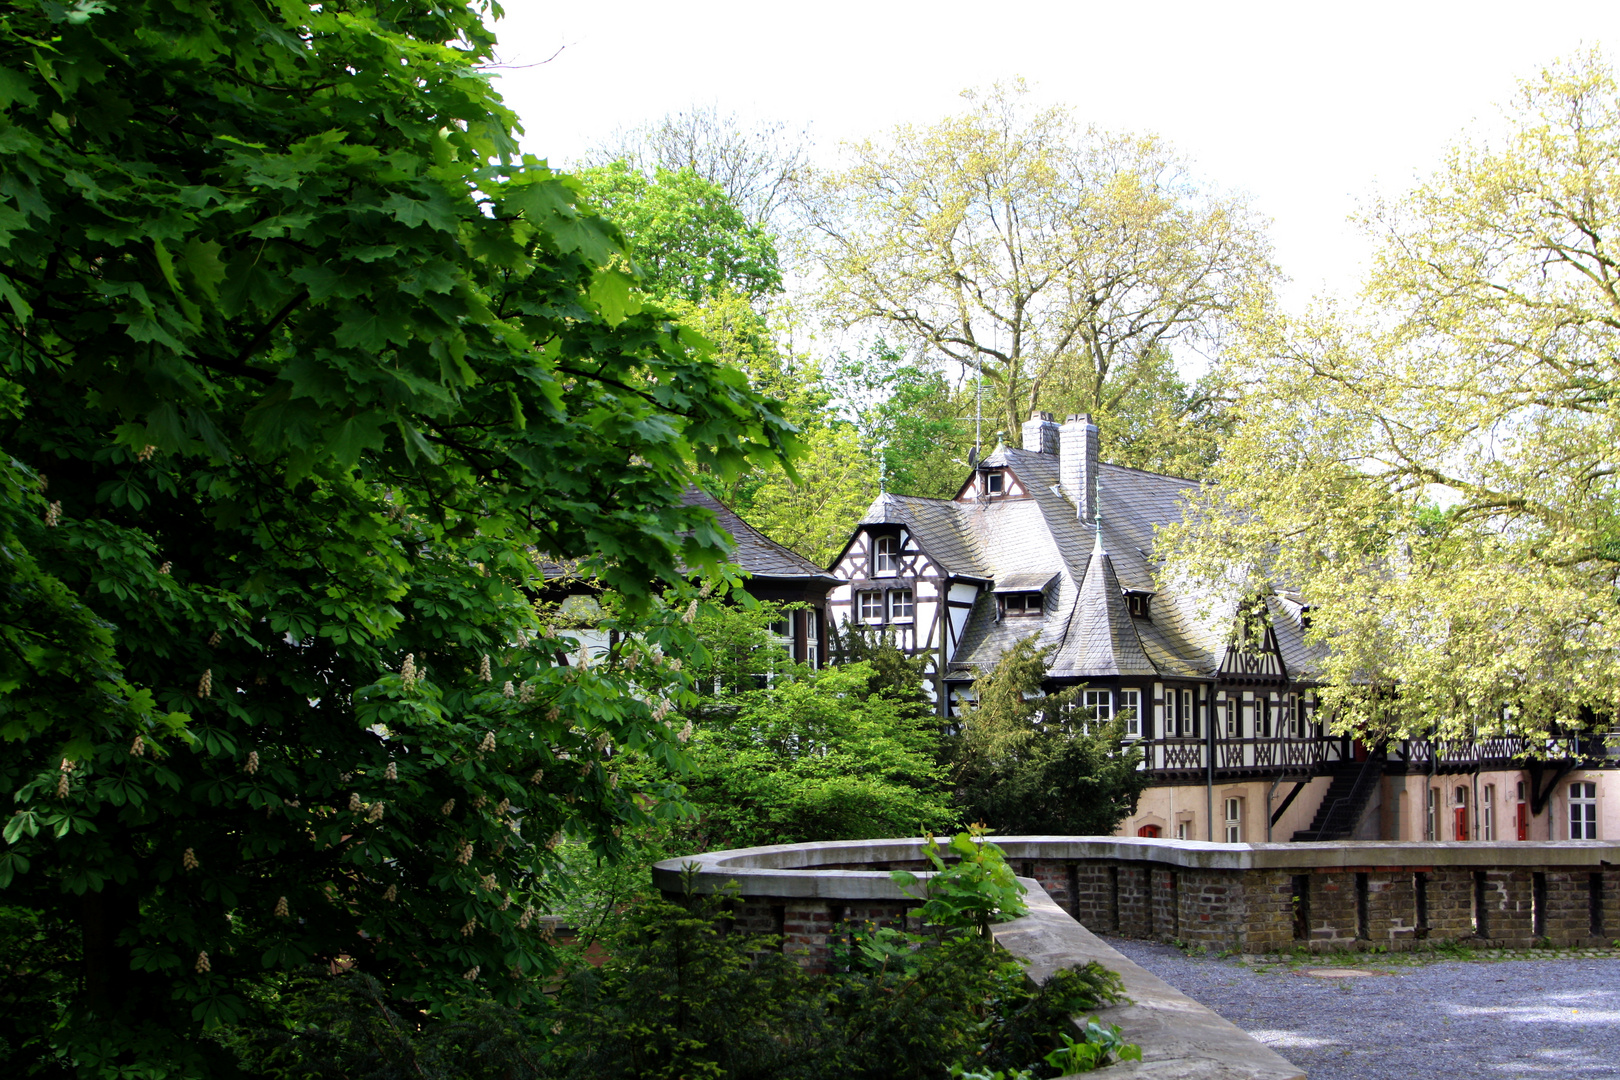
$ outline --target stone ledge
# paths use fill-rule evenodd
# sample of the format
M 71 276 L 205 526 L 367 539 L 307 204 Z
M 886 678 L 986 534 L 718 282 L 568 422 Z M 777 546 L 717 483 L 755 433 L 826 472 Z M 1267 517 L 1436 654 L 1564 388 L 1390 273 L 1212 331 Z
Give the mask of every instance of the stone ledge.
M 1596 869 L 1620 862 L 1620 845 L 1604 841 L 1387 842 L 1383 841 L 1240 844 L 1140 838 L 1031 836 L 987 837 L 1003 849 L 1009 861 L 1089 859 L 1156 863 L 1179 869 L 1253 870 L 1378 869 L 1454 867 L 1503 868 L 1522 866 Z M 753 883 L 773 874 L 784 875 L 775 885 L 787 890 L 769 895 L 880 898 L 898 898 L 899 892 L 813 892 L 820 886 L 790 885 L 787 879 L 815 869 L 817 878 L 846 874 L 835 888 L 861 890 L 860 881 L 888 881 L 887 872 L 822 870 L 823 865 L 856 862 L 909 862 L 921 860 L 924 841 L 919 839 L 848 841 L 758 847 L 710 853 L 661 862 L 655 869 L 663 888 L 671 870 L 694 861 L 706 870 L 721 868 Z
M 1059 969 L 1094 961 L 1118 973 L 1132 1002 L 1097 1011 L 1098 1021 L 1119 1025 L 1126 1040 L 1141 1046 L 1144 1061 L 1116 1063 L 1103 1074 L 1109 1077 L 1147 1077 L 1183 1080 L 1304 1080 L 1303 1071 L 1220 1016 L 1170 986 L 1107 945 L 1065 913 L 1032 880 L 1020 879 L 1028 890 L 1029 915 L 994 927 L 994 937 L 1010 953 L 1028 961 L 1029 977 L 1042 981 Z

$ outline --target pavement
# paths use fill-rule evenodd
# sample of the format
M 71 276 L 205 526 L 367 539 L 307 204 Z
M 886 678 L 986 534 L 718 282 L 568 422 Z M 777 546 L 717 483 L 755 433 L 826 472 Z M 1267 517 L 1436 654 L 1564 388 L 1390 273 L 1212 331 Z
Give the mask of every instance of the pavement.
M 1298 955 L 1267 957 L 1202 954 L 1158 943 L 1104 936 L 1103 941 L 1303 1069 L 1310 1080 L 1520 1080 L 1620 1078 L 1620 951 L 1597 950 L 1557 953 L 1494 952 L 1474 954 L 1457 949 L 1429 953 Z

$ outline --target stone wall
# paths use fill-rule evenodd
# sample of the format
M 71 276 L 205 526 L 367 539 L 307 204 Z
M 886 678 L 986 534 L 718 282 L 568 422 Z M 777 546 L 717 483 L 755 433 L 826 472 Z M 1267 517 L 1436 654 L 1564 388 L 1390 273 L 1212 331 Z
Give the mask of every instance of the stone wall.
M 1225 844 L 1133 838 L 998 837 L 1012 867 L 1076 920 L 1100 932 L 1252 953 L 1370 948 L 1401 949 L 1441 940 L 1508 948 L 1602 946 L 1620 933 L 1620 846 L 1598 841 L 1460 843 Z M 779 933 L 813 965 L 825 964 L 830 942 L 852 921 L 897 922 L 911 905 L 887 876 L 890 869 L 924 870 L 919 841 L 901 840 L 763 848 L 701 856 L 705 874 L 732 875 L 743 892 L 738 921 L 763 932 Z M 679 876 L 673 860 L 664 871 L 664 887 L 672 888 Z

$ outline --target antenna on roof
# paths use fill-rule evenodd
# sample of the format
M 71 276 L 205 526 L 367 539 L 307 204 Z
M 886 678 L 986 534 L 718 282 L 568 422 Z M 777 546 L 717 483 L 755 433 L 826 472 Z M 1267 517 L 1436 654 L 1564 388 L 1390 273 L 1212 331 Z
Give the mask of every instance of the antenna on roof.
M 878 448 L 879 466 L 879 478 L 880 494 L 886 493 L 886 454 L 884 451 L 884 447 L 880 444 Z
M 982 370 L 976 374 L 975 385 L 975 441 L 973 449 L 973 456 L 974 460 L 971 464 L 977 465 L 977 458 L 982 446 L 982 435 L 981 431 L 982 419 Z

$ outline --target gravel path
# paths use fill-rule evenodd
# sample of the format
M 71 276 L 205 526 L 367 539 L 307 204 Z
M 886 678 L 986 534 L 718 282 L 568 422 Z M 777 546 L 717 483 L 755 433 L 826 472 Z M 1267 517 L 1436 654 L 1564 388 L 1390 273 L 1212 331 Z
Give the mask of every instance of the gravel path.
M 1441 960 L 1378 956 L 1291 958 L 1270 964 L 1256 957 L 1223 959 L 1190 955 L 1172 946 L 1106 937 L 1108 944 L 1305 1069 L 1309 1080 L 1495 1080 L 1620 1077 L 1620 958 Z M 1374 974 L 1364 977 L 1325 977 L 1307 972 L 1342 972 L 1352 966 Z

